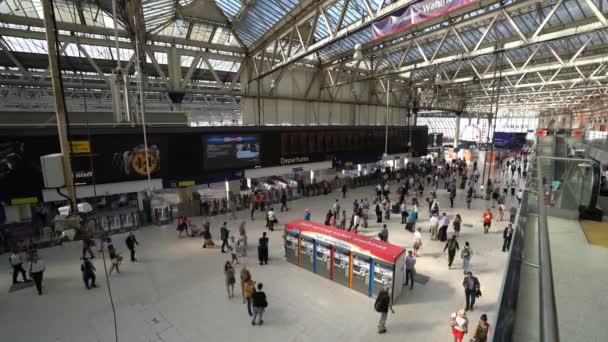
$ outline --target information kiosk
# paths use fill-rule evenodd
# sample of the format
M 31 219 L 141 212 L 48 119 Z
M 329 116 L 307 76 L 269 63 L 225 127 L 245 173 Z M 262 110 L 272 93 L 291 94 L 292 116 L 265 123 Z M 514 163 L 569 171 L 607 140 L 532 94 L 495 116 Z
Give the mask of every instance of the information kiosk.
M 405 280 L 405 250 L 397 246 L 361 235 L 321 224 L 304 220 L 299 220 L 287 223 L 285 229 L 286 235 L 285 248 L 288 261 L 369 296 L 375 296 L 384 286 L 392 289 L 393 298 L 397 298 L 400 294 Z

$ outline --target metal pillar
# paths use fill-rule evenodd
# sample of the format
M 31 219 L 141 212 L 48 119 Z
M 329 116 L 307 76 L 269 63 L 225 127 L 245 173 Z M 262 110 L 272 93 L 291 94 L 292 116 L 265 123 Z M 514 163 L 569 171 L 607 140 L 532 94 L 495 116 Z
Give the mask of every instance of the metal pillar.
M 456 148 L 458 147 L 460 131 L 460 125 L 461 113 L 456 113 L 455 130 L 454 132 L 453 147 Z
M 57 53 L 57 33 L 52 6 L 50 0 L 42 0 L 44 19 L 48 52 L 49 66 L 54 97 L 54 101 L 60 146 L 63 159 L 65 185 L 69 199 L 72 213 L 77 213 L 76 195 L 74 185 L 71 161 L 71 147 L 68 135 L 68 123 L 66 115 L 61 75 Z

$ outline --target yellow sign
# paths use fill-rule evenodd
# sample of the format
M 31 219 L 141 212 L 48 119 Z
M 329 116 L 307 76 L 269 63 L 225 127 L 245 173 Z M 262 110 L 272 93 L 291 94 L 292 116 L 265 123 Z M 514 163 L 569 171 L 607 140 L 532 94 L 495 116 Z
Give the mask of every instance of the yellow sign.
M 10 202 L 12 204 L 10 205 L 14 205 L 31 204 L 38 203 L 38 198 L 36 197 L 27 197 L 23 198 L 12 198 Z
M 190 180 L 188 181 L 179 181 L 178 184 L 179 187 L 184 187 L 193 186 L 195 185 L 195 181 L 194 180 Z
M 91 153 L 90 142 L 85 140 L 86 141 L 71 141 L 72 151 L 72 153 L 78 154 L 81 153 Z

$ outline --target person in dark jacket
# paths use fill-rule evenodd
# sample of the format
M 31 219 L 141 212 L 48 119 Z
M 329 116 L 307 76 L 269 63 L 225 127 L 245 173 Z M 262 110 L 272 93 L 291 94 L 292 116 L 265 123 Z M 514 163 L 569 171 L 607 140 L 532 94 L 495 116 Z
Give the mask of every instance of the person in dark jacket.
M 478 279 L 471 274 L 473 273 L 469 271 L 463 281 L 463 286 L 465 290 L 466 305 L 465 309 L 466 311 L 470 310 L 473 311 L 476 297 L 481 295 L 480 288 L 480 283 Z
M 345 183 L 342 187 L 343 200 L 345 198 L 347 191 L 347 187 Z
M 263 232 L 262 237 L 259 239 L 258 252 L 259 265 L 267 264 L 268 258 L 268 237 L 266 236 L 266 232 Z
M 378 325 L 378 333 L 381 334 L 386 333 L 386 326 L 385 326 L 388 315 L 389 307 L 394 315 L 394 311 L 391 306 L 390 303 L 391 300 L 388 288 L 383 288 L 379 293 L 374 305 L 375 310 L 380 313 L 380 319 Z
M 452 235 L 451 239 L 448 240 L 443 250 L 443 252 L 445 252 L 447 248 L 448 252 L 448 267 L 451 268 L 455 255 L 457 250 L 459 250 L 459 245 L 456 239 L 456 235 Z
M 94 255 L 92 250 L 91 247 L 94 246 L 94 242 L 91 238 L 87 236 L 81 241 L 83 241 L 82 254 L 82 258 L 84 258 L 88 252 L 90 258 L 94 258 Z
M 513 229 L 511 224 L 510 224 L 504 229 L 503 234 L 503 242 L 502 251 L 505 252 L 509 251 L 512 238 L 513 234 Z
M 222 227 L 220 231 L 222 243 L 221 248 L 221 253 L 225 253 L 225 247 L 228 247 L 229 230 L 227 228 L 227 222 L 224 222 Z
M 263 317 L 264 311 L 268 304 L 265 292 L 262 291 L 263 287 L 263 283 L 257 283 L 257 290 L 252 295 L 253 316 L 251 324 L 255 326 L 256 324 L 256 318 L 258 318 L 257 324 L 260 325 L 264 324 Z
M 133 233 L 134 232 L 130 232 L 125 242 L 130 252 L 130 256 L 131 262 L 137 262 L 137 258 L 135 256 L 135 245 L 139 245 L 139 244 Z
M 388 242 L 388 237 L 389 233 L 386 224 L 384 224 L 382 229 L 378 234 L 380 240 L 384 242 Z
M 81 270 L 83 278 L 84 284 L 87 289 L 96 288 L 97 286 L 95 283 L 96 278 L 95 273 L 96 269 L 92 263 L 89 258 L 85 257 L 83 258 L 83 262 L 81 265 Z

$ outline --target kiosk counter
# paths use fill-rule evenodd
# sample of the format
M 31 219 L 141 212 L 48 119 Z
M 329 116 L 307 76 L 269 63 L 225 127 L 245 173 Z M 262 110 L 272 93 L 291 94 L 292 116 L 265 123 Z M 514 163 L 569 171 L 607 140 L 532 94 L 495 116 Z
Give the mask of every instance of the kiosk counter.
M 331 280 L 370 296 L 375 296 L 384 285 L 390 288 L 394 299 L 400 295 L 405 275 L 405 250 L 398 246 L 351 232 L 317 223 L 304 220 L 298 220 L 285 224 L 285 242 L 286 260 Z

